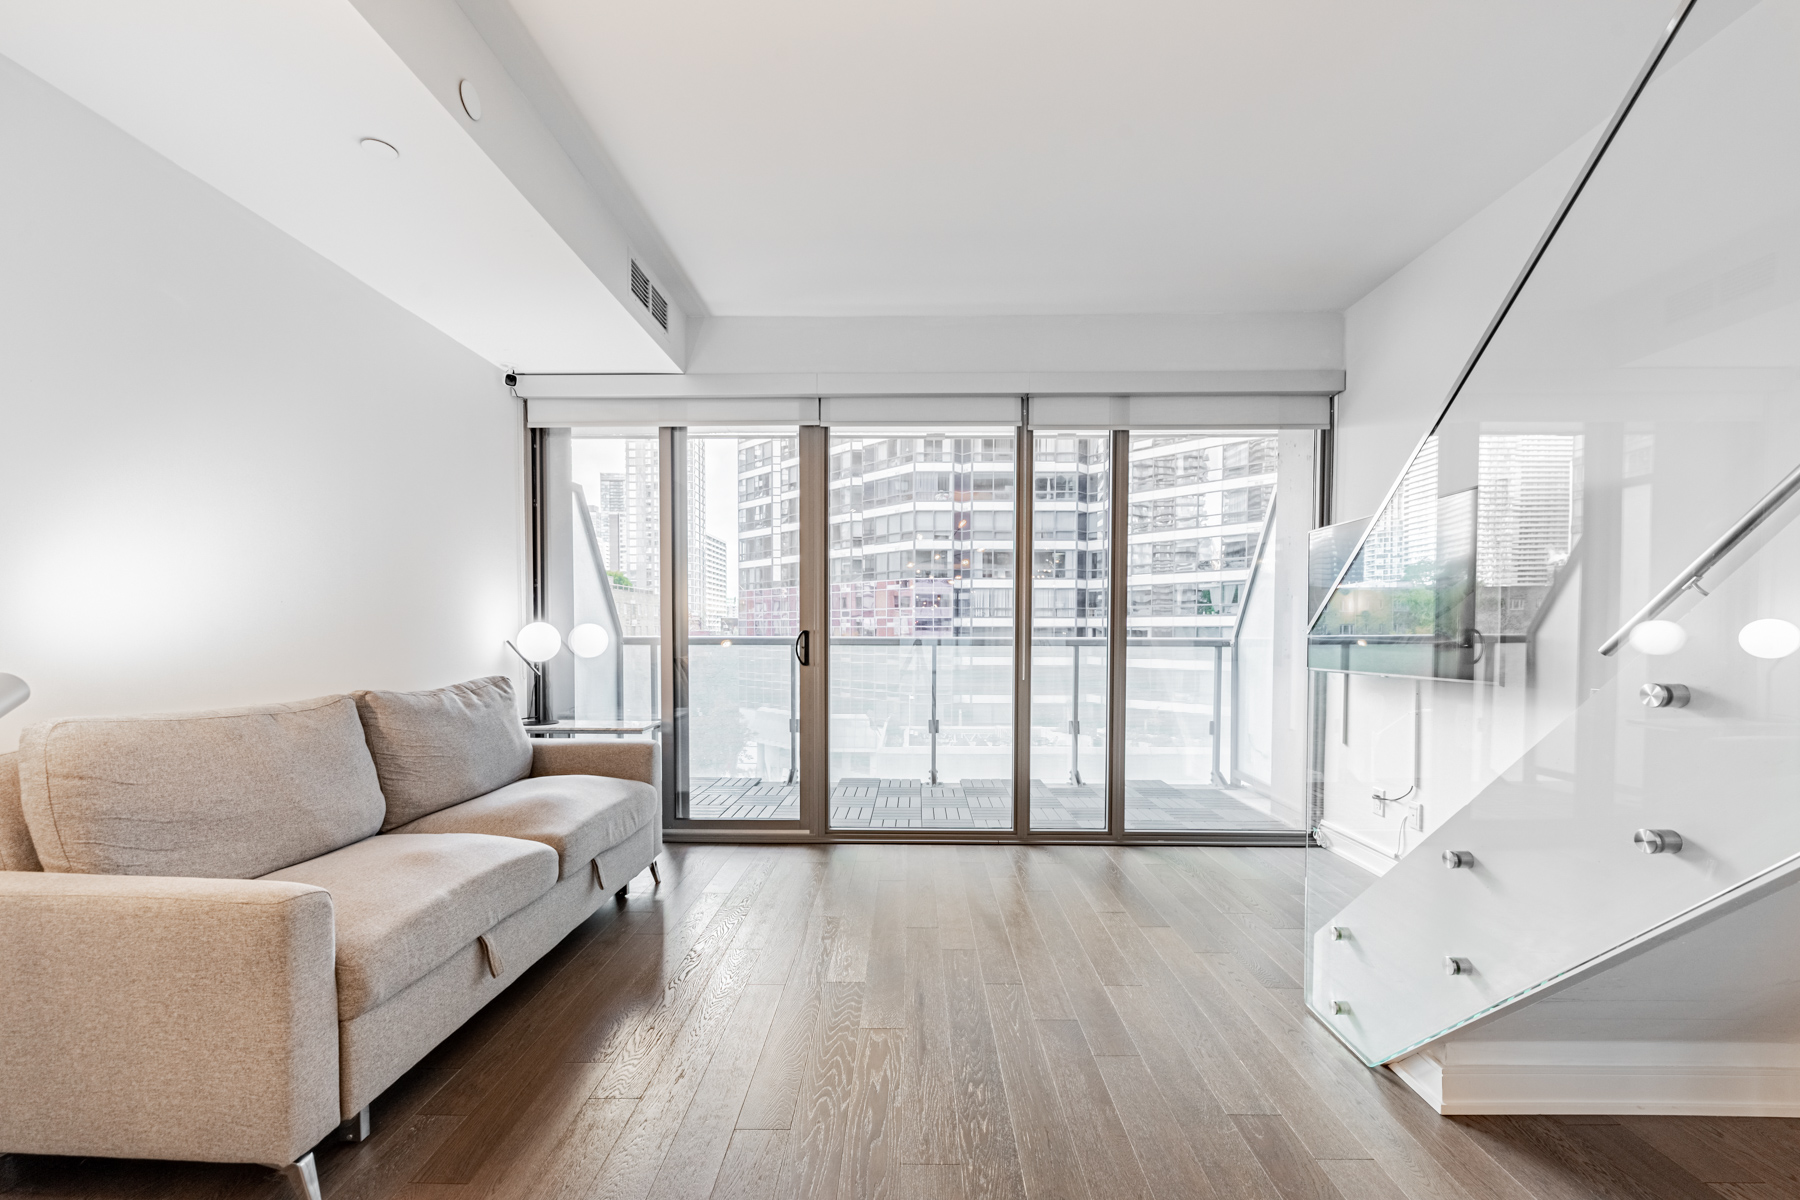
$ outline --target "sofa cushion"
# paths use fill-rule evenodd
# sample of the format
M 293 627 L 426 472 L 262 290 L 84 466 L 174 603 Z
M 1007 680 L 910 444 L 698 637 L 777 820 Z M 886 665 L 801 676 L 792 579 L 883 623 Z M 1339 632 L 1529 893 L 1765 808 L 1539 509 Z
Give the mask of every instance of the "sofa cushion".
M 511 680 L 495 676 L 423 692 L 361 691 L 354 693 L 388 806 L 383 831 L 390 831 L 435 811 L 477 797 L 526 776 L 531 769 L 532 750 L 516 708 Z
M 352 1020 L 395 995 L 497 924 L 548 892 L 558 880 L 556 854 L 535 841 L 457 833 L 438 836 L 380 835 L 267 875 L 265 879 L 311 884 L 330 891 L 335 908 L 338 1020 Z
M 0 754 L 0 871 L 42 871 L 41 865 L 32 842 L 29 829 L 25 819 L 19 780 L 19 751 Z
M 402 826 L 396 833 L 475 833 L 525 839 L 546 845 L 557 852 L 561 879 L 585 871 L 594 859 L 652 821 L 659 796 L 651 786 L 642 782 L 593 776 L 567 775 L 528 778 Z
M 366 838 L 378 829 L 386 809 L 353 699 L 344 695 L 304 701 L 230 710 L 141 717 L 64 719 L 28 727 L 22 735 L 19 771 L 25 816 L 43 869 L 62 872 L 250 879 Z

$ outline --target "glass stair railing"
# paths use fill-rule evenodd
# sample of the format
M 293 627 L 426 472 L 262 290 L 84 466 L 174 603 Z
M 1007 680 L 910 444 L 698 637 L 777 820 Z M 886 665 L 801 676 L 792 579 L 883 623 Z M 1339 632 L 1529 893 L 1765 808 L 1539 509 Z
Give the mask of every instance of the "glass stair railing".
M 1635 946 L 1800 870 L 1800 628 L 1800 471 L 1800 71 L 1800 0 L 1699 0 L 1683 7 L 1430 432 L 1325 598 L 1311 631 L 1315 848 L 1309 849 L 1305 989 L 1309 1008 L 1369 1064 L 1391 1062 L 1457 1029 L 1590 975 Z
M 1637 640 L 1667 653 L 1647 654 L 1627 643 L 1616 674 L 1357 897 L 1324 913 L 1310 939 L 1309 1001 L 1370 1063 L 1391 1061 L 1471 1020 L 1538 991 L 1797 863 L 1800 848 L 1800 673 L 1744 649 L 1744 630 L 1770 611 L 1793 611 L 1773 600 L 1800 585 L 1800 528 L 1787 509 L 1746 561 L 1715 564 L 1709 596 L 1690 590 L 1666 625 Z M 1789 642 L 1758 646 L 1764 653 L 1800 644 L 1799 629 Z

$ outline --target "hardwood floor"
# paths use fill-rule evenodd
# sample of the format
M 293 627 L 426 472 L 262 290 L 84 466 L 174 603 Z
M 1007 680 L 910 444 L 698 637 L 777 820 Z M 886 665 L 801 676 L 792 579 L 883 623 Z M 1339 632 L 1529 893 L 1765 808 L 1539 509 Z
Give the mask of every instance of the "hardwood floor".
M 326 1200 L 755 1200 L 870 1197 L 916 1200 L 1183 1198 L 1571 1200 L 1594 1197 L 1697 1197 L 1760 1200 L 1800 1196 L 1800 1121 L 1690 1118 L 1438 1117 L 1388 1072 L 1365 1070 L 1301 1009 L 1302 852 L 1286 849 L 864 846 L 745 847 L 671 846 L 658 890 L 641 876 L 627 902 L 601 911 L 375 1103 L 372 1140 L 322 1148 L 317 1157 Z M 258 1167 L 26 1157 L 8 1159 L 0 1189 L 25 1196 L 286 1200 L 280 1177 Z

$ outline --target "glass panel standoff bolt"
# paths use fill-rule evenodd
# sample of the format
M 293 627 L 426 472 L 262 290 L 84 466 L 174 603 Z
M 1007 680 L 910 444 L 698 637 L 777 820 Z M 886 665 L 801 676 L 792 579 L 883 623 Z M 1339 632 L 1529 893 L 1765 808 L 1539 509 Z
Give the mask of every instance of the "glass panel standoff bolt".
M 1334 1015 L 1349 1015 L 1351 1008 L 1349 1002 L 1341 1000 L 1333 1000 L 1331 1003 L 1331 1010 Z
M 1329 931 L 1331 940 L 1338 941 L 1350 940 L 1351 932 L 1348 927 L 1340 926 L 1331 926 Z
M 1461 850 L 1445 850 L 1442 855 L 1443 865 L 1448 869 L 1471 869 L 1475 864 L 1475 857 L 1472 852 Z
M 1679 833 L 1673 830 L 1644 828 L 1636 831 L 1632 840 L 1645 854 L 1680 853 L 1684 844 L 1683 839 Z
M 1645 707 L 1654 709 L 1661 708 L 1679 708 L 1687 706 L 1691 698 L 1690 690 L 1682 684 L 1645 683 L 1639 690 L 1640 700 Z
M 1469 975 L 1475 973 L 1472 961 L 1466 958 L 1451 956 L 1447 956 L 1444 961 L 1445 973 L 1450 976 Z

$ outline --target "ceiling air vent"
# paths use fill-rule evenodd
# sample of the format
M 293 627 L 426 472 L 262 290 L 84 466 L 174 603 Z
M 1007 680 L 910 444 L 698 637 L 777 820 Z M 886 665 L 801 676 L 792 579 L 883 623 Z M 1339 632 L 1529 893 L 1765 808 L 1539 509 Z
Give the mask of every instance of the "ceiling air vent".
M 660 290 L 653 286 L 648 276 L 634 260 L 630 262 L 631 280 L 631 290 L 638 300 L 648 309 L 655 320 L 664 330 L 668 330 L 669 320 L 668 302 Z

